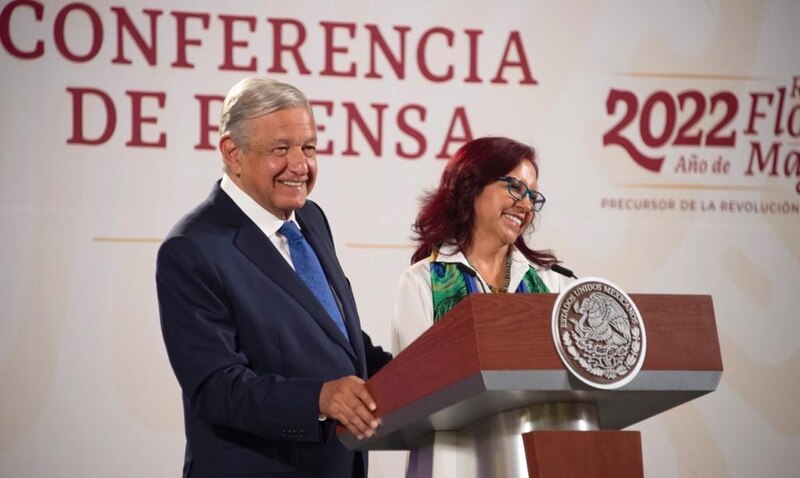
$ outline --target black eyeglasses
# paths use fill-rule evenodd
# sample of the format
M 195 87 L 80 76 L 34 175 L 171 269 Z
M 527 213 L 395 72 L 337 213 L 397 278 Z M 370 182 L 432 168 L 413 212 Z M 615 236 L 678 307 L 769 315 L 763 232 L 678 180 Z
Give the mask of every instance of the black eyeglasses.
M 516 178 L 509 176 L 504 176 L 496 179 L 507 183 L 507 188 L 510 195 L 516 200 L 522 200 L 527 196 L 531 202 L 533 210 L 537 212 L 541 211 L 546 201 L 544 195 L 535 190 L 528 188 L 523 182 Z

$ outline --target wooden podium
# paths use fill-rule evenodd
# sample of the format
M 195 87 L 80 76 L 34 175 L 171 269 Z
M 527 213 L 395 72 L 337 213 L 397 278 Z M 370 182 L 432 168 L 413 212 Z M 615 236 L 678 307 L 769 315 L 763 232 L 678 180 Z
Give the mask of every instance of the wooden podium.
M 557 294 L 471 294 L 368 381 L 368 387 L 376 401 L 382 425 L 372 438 L 360 441 L 342 428 L 338 437 L 348 448 L 370 450 L 423 450 L 432 443 L 433 432 L 446 431 L 457 437 L 459 450 L 458 477 L 520 477 L 542 478 L 565 477 L 643 477 L 640 433 L 617 431 L 715 390 L 722 375 L 722 364 L 711 296 L 703 295 L 672 295 L 630 294 L 641 314 L 647 334 L 647 349 L 644 364 L 635 379 L 618 390 L 598 390 L 573 377 L 563 366 L 552 340 L 551 313 Z M 415 476 L 430 476 L 430 469 L 415 470 Z

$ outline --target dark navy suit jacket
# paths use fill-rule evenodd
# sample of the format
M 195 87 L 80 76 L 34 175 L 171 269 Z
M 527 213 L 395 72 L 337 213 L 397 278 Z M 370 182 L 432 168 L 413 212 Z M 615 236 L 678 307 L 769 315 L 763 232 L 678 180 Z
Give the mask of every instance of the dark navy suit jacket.
M 330 229 L 322 210 L 311 201 L 295 212 L 298 223 L 316 253 L 342 309 L 350 341 L 344 337 L 328 314 L 262 231 L 235 204 L 217 183 L 207 200 L 182 219 L 169 234 L 158 252 L 156 277 L 162 329 L 168 355 L 182 390 L 187 445 L 183 476 L 189 478 L 232 476 L 331 477 L 366 477 L 366 455 L 348 450 L 336 439 L 334 420 L 318 421 L 321 383 L 352 374 L 366 379 L 391 359 L 362 332 L 352 291 L 336 257 Z

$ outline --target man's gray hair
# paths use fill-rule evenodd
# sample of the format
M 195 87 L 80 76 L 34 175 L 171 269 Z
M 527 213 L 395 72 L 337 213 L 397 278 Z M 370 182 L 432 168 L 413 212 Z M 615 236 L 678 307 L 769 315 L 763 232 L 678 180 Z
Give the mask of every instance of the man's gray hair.
M 249 128 L 250 120 L 280 110 L 301 107 L 306 108 L 313 117 L 308 99 L 301 91 L 291 85 L 274 80 L 260 77 L 251 77 L 242 80 L 231 88 L 223 102 L 219 130 L 221 137 L 227 135 L 231 137 L 238 147 L 246 151 L 249 146 Z

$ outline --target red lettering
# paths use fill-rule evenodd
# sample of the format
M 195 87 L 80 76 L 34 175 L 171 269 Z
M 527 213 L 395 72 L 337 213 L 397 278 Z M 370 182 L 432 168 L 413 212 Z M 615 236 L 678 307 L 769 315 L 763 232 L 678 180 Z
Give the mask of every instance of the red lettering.
M 199 104 L 200 121 L 199 128 L 199 142 L 193 148 L 197 150 L 213 150 L 217 147 L 211 142 L 211 134 L 219 131 L 219 125 L 210 123 L 211 114 L 210 113 L 210 107 L 212 103 L 219 103 L 220 106 L 224 100 L 224 96 L 218 95 L 195 95 L 194 97 L 198 100 Z
M 763 173 L 769 169 L 768 176 L 777 176 L 777 164 L 778 158 L 782 144 L 781 142 L 774 142 L 771 146 L 766 156 L 763 155 L 760 142 L 751 142 L 751 154 L 749 163 L 745 175 L 748 176 L 752 176 L 754 167 L 757 165 L 759 171 Z
M 124 8 L 118 7 L 110 7 L 117 17 L 117 55 L 112 61 L 112 63 L 123 64 L 130 64 L 133 62 L 124 56 L 123 48 L 124 50 L 123 29 L 127 31 L 147 61 L 149 65 L 154 66 L 157 60 L 156 53 L 156 47 L 157 43 L 156 38 L 157 31 L 156 27 L 157 18 L 164 12 L 160 10 L 143 9 L 143 13 L 149 16 L 150 24 L 150 42 L 149 47 L 145 42 L 144 38 L 140 32 L 134 25 Z
M 186 24 L 188 19 L 197 19 L 201 20 L 203 29 L 207 31 L 209 24 L 210 17 L 208 14 L 187 12 L 173 12 L 170 14 L 176 18 L 176 38 L 177 42 L 176 49 L 176 60 L 170 65 L 173 67 L 194 68 L 194 64 L 188 61 L 186 51 L 188 45 L 199 46 L 203 43 L 197 38 L 187 38 L 186 31 Z
M 478 71 L 477 67 L 478 63 L 478 36 L 484 33 L 480 30 L 464 30 L 469 39 L 469 75 L 464 79 L 465 83 L 481 83 L 482 81 L 478 75 Z
M 356 77 L 356 67 L 355 62 L 350 62 L 346 71 L 338 71 L 334 69 L 334 54 L 348 53 L 349 49 L 348 47 L 334 45 L 334 29 L 339 28 L 345 29 L 350 39 L 354 39 L 356 26 L 352 23 L 332 22 L 327 22 L 321 21 L 320 24 L 323 27 L 325 40 L 324 49 L 325 66 L 320 72 L 321 75 L 331 76 Z
M 103 29 L 99 14 L 88 5 L 80 3 L 71 3 L 60 10 L 56 18 L 54 26 L 54 38 L 58 51 L 67 59 L 74 62 L 86 62 L 92 60 L 98 53 L 102 44 L 103 36 Z M 84 12 L 91 22 L 92 30 L 91 38 L 92 42 L 88 52 L 82 56 L 74 53 L 68 48 L 65 37 L 65 26 L 68 15 L 74 10 L 79 10 Z
M 796 124 L 795 119 L 800 119 L 798 113 L 800 113 L 800 104 L 794 106 L 790 111 L 788 115 L 787 122 L 787 131 L 789 135 L 795 138 L 800 137 L 800 120 L 798 120 Z M 797 128 L 794 127 L 797 126 Z
M 358 156 L 360 153 L 353 148 L 353 125 L 356 124 L 372 150 L 377 157 L 382 157 L 383 110 L 388 107 L 388 104 L 371 104 L 371 107 L 377 111 L 377 131 L 375 135 L 369 130 L 363 118 L 358 111 L 353 102 L 343 102 L 342 104 L 347 112 L 348 119 L 347 126 L 347 147 L 342 153 L 343 156 Z
M 273 61 L 272 65 L 267 71 L 271 73 L 287 73 L 282 62 L 283 53 L 287 52 L 291 54 L 300 74 L 307 75 L 311 73 L 304 63 L 299 50 L 306 38 L 306 31 L 304 26 L 300 21 L 289 19 L 284 19 L 268 18 L 268 22 L 272 24 L 273 28 Z M 283 43 L 283 26 L 287 24 L 294 26 L 297 32 L 297 39 L 293 44 Z
M 756 134 L 755 124 L 756 118 L 762 118 L 766 116 L 766 114 L 758 109 L 758 103 L 760 98 L 768 98 L 768 105 L 772 105 L 773 95 L 774 94 L 768 93 L 755 92 L 750 94 L 752 100 L 751 103 L 751 109 L 748 124 L 748 128 L 742 134 Z
M 162 148 L 166 147 L 166 134 L 160 131 L 157 142 L 147 142 L 142 139 L 142 126 L 144 123 L 157 124 L 157 117 L 151 116 L 146 117 L 142 115 L 142 100 L 145 98 L 152 98 L 157 100 L 158 107 L 163 109 L 166 98 L 166 94 L 162 92 L 127 91 L 126 93 L 131 99 L 131 123 L 132 131 L 130 141 L 126 142 L 126 146 L 154 147 L 158 147 Z
M 504 84 L 508 82 L 502 75 L 506 67 L 520 67 L 523 77 L 520 81 L 520 84 L 538 84 L 538 82 L 532 77 L 520 35 L 518 31 L 512 31 L 509 36 L 500 66 L 495 77 L 490 82 Z M 510 57 L 512 46 L 516 49 L 517 61 L 511 61 Z
M 240 65 L 234 64 L 234 48 L 239 47 L 247 47 L 250 43 L 245 40 L 234 40 L 233 36 L 234 32 L 234 22 L 245 22 L 251 33 L 255 31 L 256 21 L 256 17 L 244 16 L 218 15 L 223 23 L 224 39 L 223 47 L 224 53 L 224 59 L 222 64 L 217 67 L 221 70 L 250 71 L 256 71 L 256 60 L 255 56 L 250 56 L 248 65 Z
M 312 108 L 312 109 L 317 106 L 321 106 L 324 110 L 326 117 L 330 118 L 333 112 L 333 103 L 330 101 L 324 101 L 317 100 L 309 102 Z M 328 141 L 325 147 L 321 147 L 318 143 L 316 151 L 318 155 L 328 155 L 333 154 L 333 141 Z M 327 129 L 324 124 L 320 123 L 318 115 L 314 114 L 317 128 L 317 131 L 323 132 Z
M 115 129 L 116 123 L 116 113 L 113 102 L 109 96 L 99 89 L 87 88 L 67 88 L 66 90 L 71 94 L 72 98 L 73 124 L 72 135 L 67 141 L 68 144 L 82 144 L 95 145 L 105 143 L 112 135 Z M 83 100 L 86 95 L 93 95 L 101 100 L 105 109 L 106 117 L 105 127 L 101 134 L 95 139 L 90 139 L 85 136 L 83 125 Z M 99 118 L 99 115 L 92 115 L 92 119 Z
M 430 38 L 435 34 L 444 36 L 447 42 L 447 47 L 452 47 L 454 35 L 452 30 L 441 27 L 438 27 L 427 30 L 421 37 L 417 49 L 417 61 L 420 71 L 425 78 L 433 82 L 444 82 L 453 78 L 453 73 L 454 69 L 452 65 L 448 65 L 444 75 L 436 75 L 430 71 L 427 64 L 426 53 L 427 45 Z
M 416 129 L 409 124 L 406 118 L 406 113 L 411 110 L 417 112 L 420 118 L 420 122 L 425 122 L 426 110 L 423 106 L 416 104 L 409 104 L 400 109 L 397 116 L 397 123 L 399 130 L 415 140 L 418 146 L 416 152 L 410 153 L 405 151 L 399 141 L 396 144 L 395 151 L 398 156 L 405 159 L 418 159 L 425 153 L 427 146 L 426 138 L 420 130 Z
M 800 177 L 800 152 L 796 151 L 790 151 L 786 156 L 784 164 L 784 176 L 788 178 L 793 175 L 796 177 Z M 797 184 L 800 186 L 800 183 Z
M 774 134 L 779 137 L 784 131 L 781 125 L 782 116 L 783 114 L 784 102 L 786 90 L 783 86 L 777 89 L 778 92 L 777 109 L 775 117 L 774 130 Z
M 465 143 L 472 140 L 473 136 L 469 124 L 464 107 L 457 107 L 454 112 L 447 134 L 442 147 L 436 158 L 439 159 L 447 159 L 453 154 L 449 152 L 450 143 Z M 461 123 L 463 132 L 463 136 L 455 136 L 454 133 L 457 121 Z
M 42 40 L 36 41 L 32 50 L 22 50 L 12 41 L 11 34 L 11 17 L 17 7 L 24 6 L 30 7 L 33 11 L 35 20 L 41 21 L 43 17 L 43 7 L 41 3 L 25 0 L 17 0 L 6 5 L 0 13 L 0 42 L 7 51 L 12 55 L 18 58 L 25 59 L 31 59 L 41 57 L 44 52 L 44 45 Z
M 405 79 L 405 45 L 406 34 L 411 28 L 407 26 L 395 26 L 394 28 L 399 34 L 400 51 L 398 55 L 393 54 L 377 26 L 373 24 L 366 24 L 365 27 L 370 33 L 370 68 L 364 77 L 369 78 L 384 78 L 375 69 L 376 46 L 380 48 L 384 57 L 389 63 L 395 74 L 398 79 Z
M 609 130 L 603 136 L 603 145 L 617 145 L 623 148 L 637 164 L 646 169 L 655 172 L 659 172 L 663 165 L 664 157 L 660 157 L 652 158 L 641 153 L 629 138 L 622 132 L 636 119 L 638 112 L 638 98 L 633 92 L 625 90 L 611 89 L 606 101 L 606 110 L 609 115 L 614 115 L 618 109 L 618 105 L 621 105 L 619 109 L 624 109 L 624 112 L 618 123 Z M 640 122 L 643 121 L 640 117 Z

